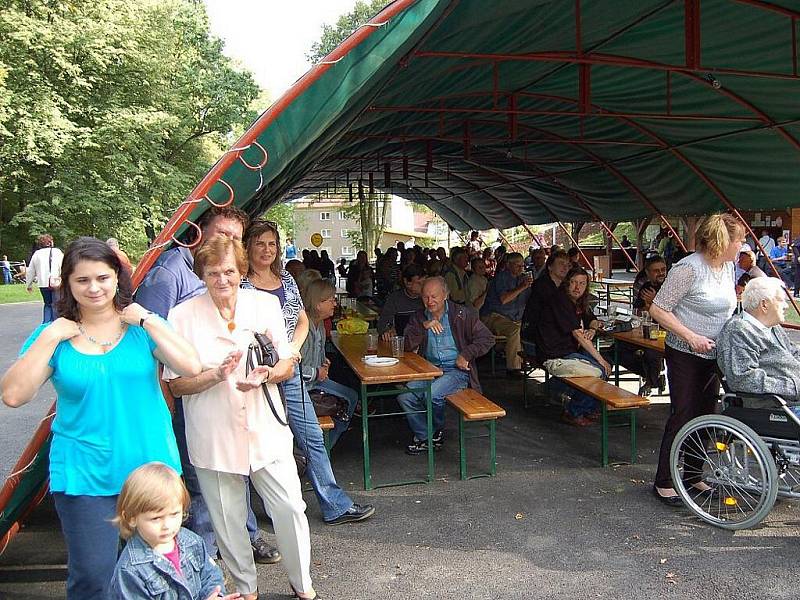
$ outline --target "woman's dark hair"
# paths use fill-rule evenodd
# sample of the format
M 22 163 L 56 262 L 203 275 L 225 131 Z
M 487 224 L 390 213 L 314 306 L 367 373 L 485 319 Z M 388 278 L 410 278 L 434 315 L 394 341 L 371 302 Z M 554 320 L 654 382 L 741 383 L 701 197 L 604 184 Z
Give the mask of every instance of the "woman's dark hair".
M 77 265 L 82 261 L 89 261 L 102 262 L 113 269 L 117 277 L 117 290 L 113 300 L 115 310 L 121 311 L 132 302 L 132 285 L 130 275 L 123 267 L 119 258 L 112 248 L 103 241 L 93 237 L 80 237 L 67 246 L 62 262 L 61 273 L 62 282 L 57 305 L 59 315 L 75 322 L 81 319 L 79 306 L 71 291 L 69 280 Z
M 590 296 L 588 283 L 590 279 L 588 272 L 581 267 L 573 267 L 567 274 L 559 287 L 565 294 L 568 293 L 568 288 L 572 279 L 577 276 L 585 276 L 587 279 L 587 285 L 583 294 L 575 302 L 577 313 L 583 314 L 587 312 L 589 304 L 589 296 Z
M 265 233 L 272 232 L 276 241 L 276 258 L 270 266 L 270 269 L 274 275 L 280 279 L 283 268 L 281 258 L 281 248 L 280 235 L 277 228 L 273 222 L 262 220 L 253 220 L 247 228 L 243 237 L 243 241 L 250 265 L 252 265 L 250 258 L 250 252 L 254 243 Z

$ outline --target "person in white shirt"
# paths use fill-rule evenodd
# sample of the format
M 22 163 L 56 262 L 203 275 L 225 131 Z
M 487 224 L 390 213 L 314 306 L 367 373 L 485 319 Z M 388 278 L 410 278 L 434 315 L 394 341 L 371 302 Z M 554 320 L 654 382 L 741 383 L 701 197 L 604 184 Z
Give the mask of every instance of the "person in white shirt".
M 60 286 L 60 276 L 63 254 L 61 250 L 54 247 L 54 241 L 52 235 L 44 234 L 38 237 L 37 241 L 39 248 L 32 256 L 26 271 L 26 285 L 28 292 L 32 292 L 34 282 L 39 289 L 44 302 L 43 315 L 43 323 L 54 321 L 58 317 L 54 308 L 55 297 Z
M 769 234 L 767 230 L 762 231 L 762 236 L 759 240 L 759 244 L 763 247 L 764 254 L 759 253 L 757 264 L 762 270 L 766 268 L 766 264 L 767 262 L 765 257 L 769 257 L 773 248 L 774 248 L 776 244 L 774 239 Z

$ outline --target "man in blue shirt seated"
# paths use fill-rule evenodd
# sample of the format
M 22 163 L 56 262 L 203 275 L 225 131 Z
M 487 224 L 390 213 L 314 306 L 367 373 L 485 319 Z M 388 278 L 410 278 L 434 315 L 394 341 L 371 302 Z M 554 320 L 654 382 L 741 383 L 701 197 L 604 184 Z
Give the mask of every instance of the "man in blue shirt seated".
M 794 271 L 790 261 L 788 259 L 788 250 L 786 238 L 780 237 L 777 241 L 777 245 L 773 247 L 770 253 L 770 258 L 787 287 L 789 288 L 793 287 Z M 767 274 L 772 276 L 771 269 L 767 269 Z
M 426 280 L 422 289 L 422 298 L 425 308 L 416 312 L 411 318 L 404 332 L 406 350 L 417 352 L 443 371 L 443 375 L 432 381 L 433 427 L 434 431 L 432 442 L 435 448 L 441 447 L 443 439 L 445 401 L 447 396 L 467 387 L 480 391 L 476 360 L 490 350 L 495 341 L 491 333 L 483 324 L 474 309 L 447 300 L 449 290 L 443 277 L 433 277 Z M 428 451 L 428 439 L 425 395 L 413 391 L 398 395 L 398 402 L 405 411 L 413 436 L 412 443 L 405 449 L 408 454 L 416 455 Z M 411 381 L 406 387 L 419 390 L 428 384 L 424 381 Z
M 507 255 L 507 270 L 498 272 L 490 283 L 486 298 L 480 314 L 483 322 L 494 335 L 506 336 L 505 355 L 508 375 L 516 376 L 520 375 L 521 359 L 518 353 L 522 350 L 520 338 L 521 325 L 533 278 L 531 274 L 523 272 L 524 260 L 520 253 L 514 252 Z

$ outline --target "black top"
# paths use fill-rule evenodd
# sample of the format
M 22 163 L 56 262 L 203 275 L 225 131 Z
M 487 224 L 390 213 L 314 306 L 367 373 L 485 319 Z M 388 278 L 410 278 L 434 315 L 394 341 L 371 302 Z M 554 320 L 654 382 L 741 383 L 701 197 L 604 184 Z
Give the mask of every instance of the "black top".
M 647 290 L 653 290 L 658 292 L 662 284 L 657 284 L 653 283 L 648 280 L 646 272 L 643 270 L 637 274 L 633 284 L 633 309 L 645 309 L 645 303 L 641 296 L 642 291 Z
M 534 328 L 541 312 L 541 306 L 550 302 L 551 297 L 557 293 L 558 289 L 554 282 L 549 275 L 549 271 L 545 271 L 531 286 L 531 292 L 527 302 L 523 316 L 521 338 L 528 341 L 534 341 L 535 337 Z
M 584 314 L 579 314 L 575 305 L 564 291 L 558 290 L 550 299 L 550 301 L 542 305 L 534 329 L 534 340 L 537 350 L 537 359 L 542 362 L 549 359 L 560 358 L 580 350 L 580 346 L 572 334 L 573 329 L 587 328 L 595 317 L 589 308 Z

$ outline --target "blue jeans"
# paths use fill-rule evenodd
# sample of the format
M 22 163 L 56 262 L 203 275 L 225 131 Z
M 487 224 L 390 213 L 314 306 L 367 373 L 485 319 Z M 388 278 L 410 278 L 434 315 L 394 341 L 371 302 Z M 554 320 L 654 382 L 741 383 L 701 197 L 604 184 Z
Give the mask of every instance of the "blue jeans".
M 218 549 L 208 509 L 201 493 L 195 470 L 189 459 L 185 431 L 185 421 L 182 398 L 175 398 L 175 411 L 173 417 L 173 428 L 179 452 L 184 481 L 190 496 L 191 502 L 188 517 L 183 525 L 198 535 L 204 540 L 209 555 L 213 557 L 217 556 Z M 250 488 L 247 484 L 246 491 L 248 514 L 246 525 L 251 541 L 255 540 L 258 531 L 256 517 L 250 505 Z
M 469 372 L 453 367 L 451 368 L 442 368 L 443 375 L 433 380 L 431 385 L 432 393 L 433 428 L 434 432 L 444 428 L 446 396 L 468 387 L 469 383 Z M 407 392 L 398 396 L 397 401 L 407 414 L 406 416 L 410 427 L 416 439 L 422 441 L 428 439 L 425 393 Z M 409 389 L 425 389 L 427 381 L 411 381 L 406 384 Z M 414 413 L 410 411 L 424 411 Z
M 67 600 L 104 600 L 106 596 L 106 589 L 112 577 L 117 558 L 119 546 L 119 531 L 111 522 L 115 515 L 117 496 L 74 496 L 54 491 L 53 497 L 67 547 L 68 559 Z
M 330 445 L 333 446 L 339 438 L 347 429 L 354 413 L 358 400 L 358 392 L 351 388 L 330 379 L 327 379 L 323 381 L 314 383 L 307 391 L 319 390 L 337 397 L 344 399 L 347 403 L 347 420 L 334 419 L 335 426 L 329 435 Z
M 8 285 L 12 283 L 12 277 L 11 270 L 7 268 L 3 267 L 5 268 L 2 268 L 2 272 L 3 284 Z
M 308 394 L 308 389 L 301 389 L 299 371 L 295 370 L 294 376 L 282 384 L 287 403 L 288 422 L 300 451 L 307 459 L 307 468 L 306 473 L 317 497 L 324 521 L 330 521 L 342 515 L 354 505 L 353 501 L 336 482 L 325 446 L 322 434 L 313 404 Z
M 595 413 L 599 410 L 599 404 L 597 400 L 586 394 L 575 390 L 557 378 L 550 378 L 551 392 L 555 394 L 562 393 L 568 394 L 571 398 L 570 402 L 566 405 L 565 409 L 572 417 L 580 417 Z M 580 359 L 588 362 L 595 366 L 601 370 L 603 380 L 607 379 L 608 375 L 600 364 L 589 353 L 575 352 L 560 358 L 567 359 Z
M 57 317 L 57 315 L 53 305 L 55 298 L 55 291 L 49 287 L 43 287 L 39 289 L 43 299 L 44 304 L 43 311 L 43 323 L 53 322 Z

